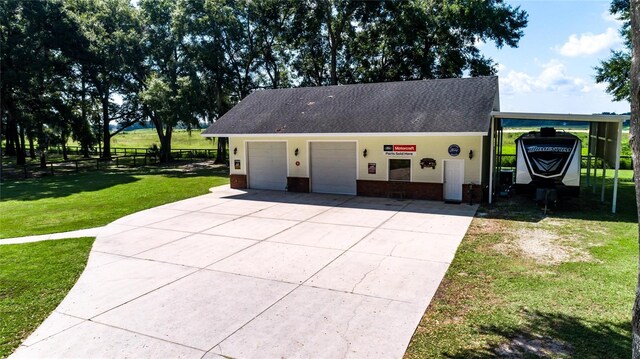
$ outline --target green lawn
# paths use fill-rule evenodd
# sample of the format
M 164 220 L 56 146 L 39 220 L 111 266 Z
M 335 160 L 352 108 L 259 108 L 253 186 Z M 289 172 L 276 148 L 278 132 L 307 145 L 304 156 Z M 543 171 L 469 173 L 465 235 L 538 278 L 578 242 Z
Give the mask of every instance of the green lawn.
M 638 227 L 630 171 L 622 171 L 618 215 L 610 214 L 610 203 L 602 204 L 589 195 L 563 202 L 553 214 L 546 216 L 526 196 L 498 201 L 495 206 L 480 209 L 461 245 L 453 262 L 411 341 L 406 358 L 436 358 L 545 357 L 626 358 L 630 357 L 631 341 L 630 321 L 638 269 Z
M 618 215 L 611 215 L 609 203 L 601 203 L 585 189 L 581 198 L 563 201 L 557 210 L 545 217 L 529 198 L 517 196 L 480 209 L 461 245 L 453 262 L 415 334 L 406 353 L 406 358 L 486 358 L 498 356 L 526 357 L 545 356 L 552 357 L 627 358 L 630 346 L 630 316 L 638 268 L 637 219 L 630 171 L 621 171 L 621 179 Z M 208 169 L 186 172 L 176 169 L 130 169 L 120 171 L 94 172 L 17 182 L 5 182 L 0 189 L 0 234 L 4 237 L 76 229 L 104 224 L 131 212 L 207 192 L 209 187 L 229 182 L 226 174 Z M 8 355 L 48 314 L 64 296 L 83 268 L 92 240 L 88 238 L 15 245 L 0 246 L 0 357 Z M 536 355 L 526 351 L 532 348 L 538 350 Z M 608 198 L 611 183 L 608 179 Z
M 28 180 L 8 181 L 0 183 L 0 238 L 52 233 L 102 226 L 128 214 L 174 201 L 208 193 L 209 188 L 228 183 L 227 171 L 221 170 L 203 169 L 192 171 L 184 171 L 179 168 L 138 168 L 136 169 L 115 169 L 108 171 L 96 171 Z
M 94 238 L 81 238 L 12 245 L 0 245 L 0 358 L 7 357 L 51 312 L 61 301 L 76 281 L 84 268 Z

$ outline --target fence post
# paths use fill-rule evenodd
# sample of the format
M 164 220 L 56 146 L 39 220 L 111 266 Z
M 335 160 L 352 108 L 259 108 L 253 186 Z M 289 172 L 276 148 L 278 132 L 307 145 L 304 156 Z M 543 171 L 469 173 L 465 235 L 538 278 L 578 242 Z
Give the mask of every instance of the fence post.
M 78 160 L 75 160 L 75 167 L 77 173 L 79 171 L 78 164 Z
M 99 169 L 99 158 L 97 158 L 96 161 L 96 167 L 98 171 Z
M 50 163 L 51 174 L 53 177 L 54 173 L 53 163 Z
M 24 177 L 24 179 L 27 179 L 27 166 L 25 165 L 23 165 Z

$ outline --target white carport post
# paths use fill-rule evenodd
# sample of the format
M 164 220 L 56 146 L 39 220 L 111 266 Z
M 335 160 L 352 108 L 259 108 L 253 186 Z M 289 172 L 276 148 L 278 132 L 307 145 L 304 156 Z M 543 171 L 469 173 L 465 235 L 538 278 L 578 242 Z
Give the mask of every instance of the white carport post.
M 614 183 L 612 199 L 612 213 L 616 214 L 617 204 L 617 196 L 619 175 L 619 171 L 621 151 L 622 130 L 623 124 L 622 119 L 618 124 L 616 151 L 615 166 L 614 179 Z
M 495 143 L 494 139 L 495 133 L 494 131 L 495 127 L 495 117 L 491 114 L 490 137 L 490 162 L 489 185 L 489 204 L 493 204 L 493 194 L 494 188 L 493 183 L 494 171 L 495 171 L 494 167 L 495 147 L 494 149 Z
M 591 156 L 592 142 L 592 138 L 593 122 L 589 122 L 589 124 L 588 141 L 587 167 L 586 186 L 587 188 L 591 186 Z
M 606 181 L 607 155 L 607 151 L 608 135 L 609 123 L 605 124 L 605 132 L 603 140 L 602 166 L 602 172 L 601 195 L 601 202 L 603 202 L 604 204 L 605 199 Z

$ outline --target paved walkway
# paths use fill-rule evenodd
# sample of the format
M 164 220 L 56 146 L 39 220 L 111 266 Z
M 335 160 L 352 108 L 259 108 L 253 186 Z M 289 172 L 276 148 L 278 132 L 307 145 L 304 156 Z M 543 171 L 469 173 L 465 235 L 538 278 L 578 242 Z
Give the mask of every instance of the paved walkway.
M 476 210 L 476 206 L 446 204 L 435 202 L 262 191 L 239 191 L 223 188 L 209 194 L 147 210 L 122 218 L 105 227 L 97 236 L 85 271 L 60 305 L 14 354 L 15 358 L 49 357 L 97 357 L 284 358 L 300 357 L 325 358 L 401 358 L 415 329 L 438 287 Z
M 96 237 L 104 227 L 97 227 L 93 228 L 73 231 L 50 234 L 29 236 L 19 237 L 12 238 L 0 239 L 0 245 L 13 244 L 18 244 L 35 242 L 49 240 L 53 240 L 73 238 L 88 237 Z

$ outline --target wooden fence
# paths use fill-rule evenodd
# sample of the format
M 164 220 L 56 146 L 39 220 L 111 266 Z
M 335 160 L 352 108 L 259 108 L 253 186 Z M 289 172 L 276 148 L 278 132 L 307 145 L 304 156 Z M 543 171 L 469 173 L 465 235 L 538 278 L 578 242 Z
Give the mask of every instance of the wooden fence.
M 180 158 L 188 157 L 203 158 L 207 158 L 211 159 L 215 158 L 217 151 L 213 149 L 197 148 L 199 149 L 178 149 L 180 148 L 171 150 L 172 156 L 176 154 Z M 138 148 L 116 147 L 112 147 L 110 151 L 111 156 L 128 156 L 135 155 L 135 156 L 155 153 L 155 151 L 149 148 Z M 83 155 L 83 152 L 81 146 L 66 146 L 67 154 Z M 63 154 L 63 150 L 61 146 L 52 146 L 48 148 L 49 153 Z M 103 154 L 94 148 L 89 151 L 90 156 L 100 156 Z
M 110 167 L 133 167 L 150 165 L 159 163 L 159 159 L 156 152 L 141 148 L 112 148 L 112 158 L 94 157 L 55 161 L 47 161 L 45 167 L 41 167 L 39 163 L 35 163 L 23 165 L 3 165 L 1 168 L 0 179 L 24 179 L 49 175 L 50 176 L 77 172 L 89 170 L 98 170 Z M 174 161 L 191 161 L 213 159 L 216 155 L 216 150 L 210 149 L 176 149 L 171 151 L 171 156 Z M 80 147 L 73 146 L 67 148 L 67 154 L 79 156 L 83 154 Z M 49 149 L 49 153 L 63 153 L 60 147 Z M 95 151 L 91 153 L 97 154 Z

